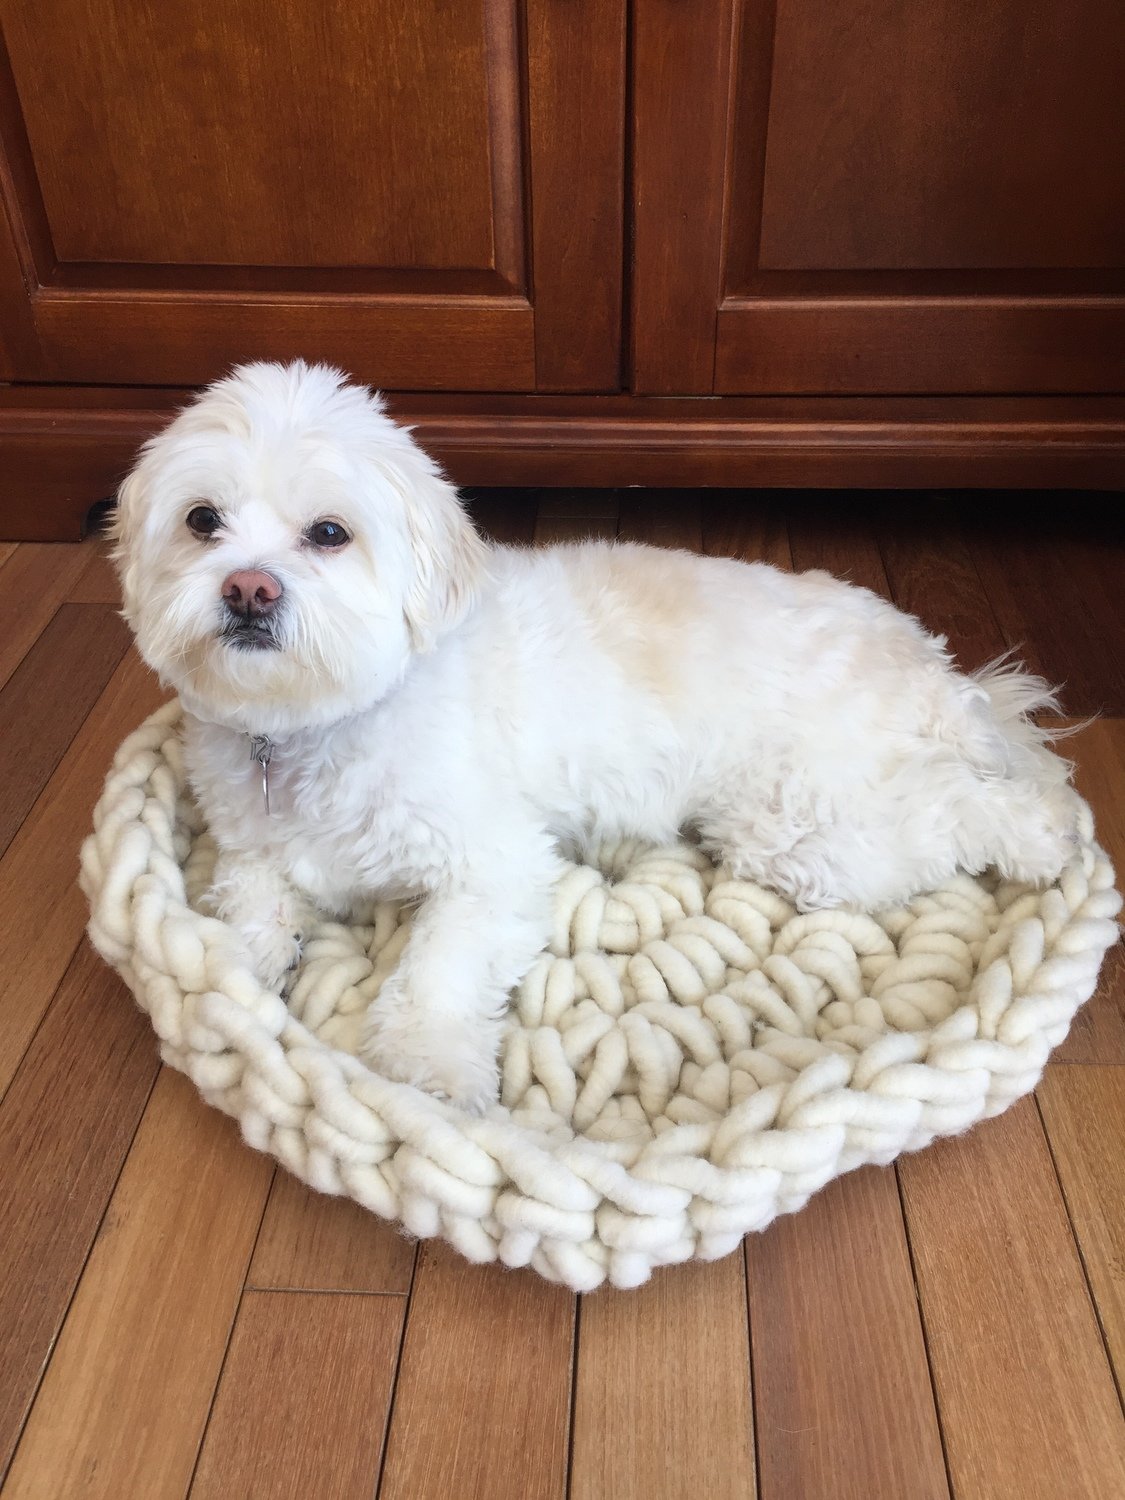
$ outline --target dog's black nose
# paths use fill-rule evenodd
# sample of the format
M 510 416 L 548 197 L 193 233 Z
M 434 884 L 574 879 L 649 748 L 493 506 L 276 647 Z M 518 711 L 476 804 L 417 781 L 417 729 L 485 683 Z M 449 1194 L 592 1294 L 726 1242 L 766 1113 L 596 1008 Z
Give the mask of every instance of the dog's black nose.
M 282 586 L 276 578 L 263 570 L 241 570 L 232 573 L 225 579 L 222 588 L 222 596 L 229 610 L 248 619 L 265 617 L 274 611 L 282 594 Z

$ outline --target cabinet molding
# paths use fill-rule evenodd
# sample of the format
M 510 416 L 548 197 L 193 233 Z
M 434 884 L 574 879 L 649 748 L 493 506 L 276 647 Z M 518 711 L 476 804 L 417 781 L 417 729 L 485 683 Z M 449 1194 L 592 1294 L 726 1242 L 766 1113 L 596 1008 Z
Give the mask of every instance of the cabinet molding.
M 919 487 L 1125 488 L 1125 398 L 653 398 L 622 396 L 523 396 L 390 393 L 390 407 L 460 485 L 575 486 Z M 159 428 L 190 393 L 166 388 L 0 387 L 0 540 L 64 540 L 77 538 L 89 506 L 113 493 L 143 440 Z

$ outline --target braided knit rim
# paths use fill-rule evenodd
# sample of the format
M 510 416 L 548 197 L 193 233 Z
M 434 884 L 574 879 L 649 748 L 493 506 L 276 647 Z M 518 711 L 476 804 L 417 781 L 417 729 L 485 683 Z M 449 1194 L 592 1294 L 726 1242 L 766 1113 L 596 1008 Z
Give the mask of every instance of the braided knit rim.
M 661 849 L 627 842 L 602 850 L 596 865 L 572 866 L 557 888 L 555 936 L 517 993 L 503 1057 L 503 1103 L 474 1118 L 415 1089 L 376 1076 L 353 1055 L 361 1015 L 396 960 L 409 929 L 410 910 L 382 902 L 353 927 L 326 922 L 314 930 L 287 1001 L 260 986 L 232 930 L 197 909 L 215 852 L 185 786 L 178 702 L 156 712 L 119 749 L 82 850 L 82 886 L 91 904 L 90 938 L 152 1019 L 165 1061 L 191 1077 L 206 1100 L 239 1120 L 244 1137 L 318 1190 L 347 1196 L 420 1237 L 443 1236 L 472 1261 L 525 1265 L 576 1290 L 642 1284 L 656 1265 L 729 1254 L 746 1234 L 801 1206 L 827 1181 L 867 1162 L 883 1163 L 1000 1112 L 1034 1087 L 1050 1054 L 1093 989 L 1122 904 L 1084 803 L 1079 846 L 1056 885 L 1045 890 L 964 875 L 902 909 L 872 916 L 843 910 L 799 915 L 776 894 L 715 869 L 688 843 Z

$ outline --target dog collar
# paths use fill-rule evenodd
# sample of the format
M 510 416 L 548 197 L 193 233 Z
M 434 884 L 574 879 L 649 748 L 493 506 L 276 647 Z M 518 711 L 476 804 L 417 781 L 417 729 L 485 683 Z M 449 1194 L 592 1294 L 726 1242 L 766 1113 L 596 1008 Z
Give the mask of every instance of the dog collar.
M 271 817 L 269 777 L 269 769 L 273 753 L 272 741 L 268 736 L 260 735 L 250 735 L 251 758 L 257 762 L 261 769 L 263 804 L 266 815 Z

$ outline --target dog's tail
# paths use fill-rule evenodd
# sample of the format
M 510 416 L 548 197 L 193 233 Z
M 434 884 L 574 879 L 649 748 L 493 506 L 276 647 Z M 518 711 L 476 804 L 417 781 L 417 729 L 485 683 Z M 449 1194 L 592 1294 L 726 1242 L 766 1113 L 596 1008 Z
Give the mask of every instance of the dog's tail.
M 1006 727 L 1024 726 L 1039 743 L 1046 745 L 1068 731 L 1036 723 L 1033 716 L 1043 714 L 1059 717 L 1063 713 L 1058 690 L 1044 678 L 1030 672 L 1017 660 L 1013 651 L 1009 650 L 986 664 L 971 674 L 971 680 L 985 692 L 995 718 Z
M 1058 691 L 1006 653 L 969 676 L 969 691 L 976 699 L 961 748 L 979 781 L 961 831 L 968 868 L 994 865 L 1006 876 L 1035 881 L 1054 879 L 1072 850 L 1079 801 L 1070 784 L 1074 766 L 1051 748 L 1055 742 L 1082 727 L 1043 722 L 1039 715 L 1057 719 L 1062 714 Z
M 1058 721 L 1063 715 L 1060 688 L 1052 686 L 1046 679 L 1027 670 L 1010 649 L 972 673 L 970 680 L 985 693 L 995 720 L 1013 740 L 1030 748 L 1048 750 L 1056 743 L 1082 731 L 1098 717 L 1094 715 L 1069 724 L 1042 722 L 1041 715 Z M 1062 762 L 1069 771 L 1073 768 L 1066 762 Z

